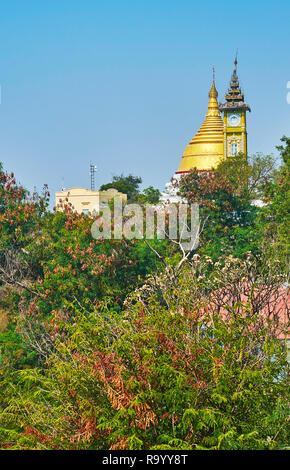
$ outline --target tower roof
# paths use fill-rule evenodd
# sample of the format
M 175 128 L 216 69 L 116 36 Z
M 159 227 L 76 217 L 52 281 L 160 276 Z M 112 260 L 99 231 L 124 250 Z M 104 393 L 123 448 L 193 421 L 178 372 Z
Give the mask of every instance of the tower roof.
M 225 96 L 226 101 L 229 102 L 235 102 L 244 101 L 244 95 L 241 91 L 237 74 L 237 58 L 235 58 L 234 65 L 234 70 L 231 78 L 230 87 L 228 90 L 228 92 Z
M 240 109 L 245 109 L 251 111 L 249 106 L 244 100 L 244 95 L 241 90 L 239 83 L 237 72 L 237 56 L 234 62 L 234 68 L 231 79 L 230 85 L 227 92 L 225 96 L 226 103 L 220 104 L 219 108 L 222 112 L 227 109 L 229 110 Z
M 217 164 L 223 157 L 223 122 L 219 111 L 217 99 L 218 95 L 215 84 L 214 78 L 209 93 L 208 110 L 204 121 L 202 125 L 185 149 L 178 172 L 186 172 L 195 167 L 200 170 L 207 170 L 217 165 Z

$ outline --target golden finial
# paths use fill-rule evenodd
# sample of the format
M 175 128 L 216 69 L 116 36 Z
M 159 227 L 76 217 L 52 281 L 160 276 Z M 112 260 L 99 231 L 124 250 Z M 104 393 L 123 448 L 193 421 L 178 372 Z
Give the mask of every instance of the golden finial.
M 209 92 L 209 98 L 215 98 L 215 100 L 218 96 L 218 93 L 215 86 L 215 82 L 214 79 L 211 87 L 211 88 Z
M 218 93 L 215 86 L 215 68 L 213 65 L 212 70 L 213 76 L 213 80 L 211 88 L 209 92 L 209 98 L 215 98 L 215 100 L 218 96 Z

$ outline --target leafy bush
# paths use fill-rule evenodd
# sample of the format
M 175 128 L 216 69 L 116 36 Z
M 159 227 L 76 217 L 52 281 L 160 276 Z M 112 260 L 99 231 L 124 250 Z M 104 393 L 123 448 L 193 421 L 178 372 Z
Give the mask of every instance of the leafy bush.
M 230 278 L 240 279 L 242 266 L 238 270 L 236 260 L 230 258 L 226 273 L 218 265 L 212 272 L 209 282 L 198 278 L 201 260 L 190 268 L 185 266 L 174 285 L 168 286 L 166 275 L 150 280 L 127 299 L 124 311 L 120 314 L 101 303 L 93 310 L 89 304 L 82 308 L 75 305 L 74 324 L 55 318 L 55 349 L 48 361 L 45 369 L 22 370 L 16 374 L 10 400 L 1 417 L 3 446 L 15 449 L 265 449 L 278 448 L 286 444 L 287 388 L 286 378 L 287 364 L 283 344 L 272 331 L 278 327 L 271 315 L 265 315 L 266 296 L 261 303 L 261 277 L 249 286 L 249 279 L 240 280 L 248 287 L 247 297 L 239 302 L 230 302 L 234 297 L 226 297 L 221 310 L 216 306 L 221 286 L 227 286 Z M 214 285 L 213 296 L 204 295 Z

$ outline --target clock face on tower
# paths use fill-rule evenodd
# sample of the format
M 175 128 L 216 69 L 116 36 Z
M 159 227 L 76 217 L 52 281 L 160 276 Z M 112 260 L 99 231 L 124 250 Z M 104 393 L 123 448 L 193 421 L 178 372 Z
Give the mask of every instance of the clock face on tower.
M 228 125 L 231 127 L 236 127 L 240 125 L 241 119 L 240 114 L 238 113 L 232 113 L 228 115 Z

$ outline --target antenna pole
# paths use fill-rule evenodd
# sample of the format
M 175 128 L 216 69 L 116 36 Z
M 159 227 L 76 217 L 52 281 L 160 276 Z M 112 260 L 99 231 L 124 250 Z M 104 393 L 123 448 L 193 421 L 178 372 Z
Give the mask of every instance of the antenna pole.
M 90 164 L 90 174 L 91 190 L 94 191 L 95 191 L 95 173 L 97 169 L 97 167 L 91 163 Z

